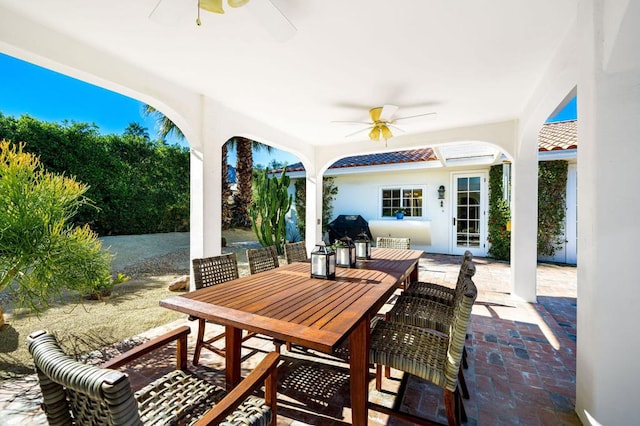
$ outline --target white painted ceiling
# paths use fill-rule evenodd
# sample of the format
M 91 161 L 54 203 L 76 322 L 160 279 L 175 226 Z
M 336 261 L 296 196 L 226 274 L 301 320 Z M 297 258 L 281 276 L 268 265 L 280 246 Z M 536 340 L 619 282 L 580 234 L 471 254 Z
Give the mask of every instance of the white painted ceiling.
M 264 22 L 273 22 L 255 7 L 269 0 L 253 0 L 242 8 L 232 9 L 225 5 L 225 15 L 201 12 L 202 26 L 195 25 L 197 9 L 193 0 L 162 0 L 160 6 L 169 16 L 155 14 L 148 18 L 158 0 L 0 0 L 0 18 L 7 11 L 35 21 L 38 25 L 82 41 L 98 51 L 104 51 L 138 67 L 141 72 L 156 75 L 270 124 L 281 131 L 313 145 L 332 144 L 367 139 L 367 131 L 348 138 L 358 127 L 330 122 L 336 120 L 367 121 L 370 107 L 392 104 L 400 107 L 397 117 L 433 112 L 438 115 L 402 121 L 397 124 L 409 134 L 518 118 L 576 15 L 576 0 L 271 0 L 295 27 L 295 33 L 286 40 L 276 40 Z

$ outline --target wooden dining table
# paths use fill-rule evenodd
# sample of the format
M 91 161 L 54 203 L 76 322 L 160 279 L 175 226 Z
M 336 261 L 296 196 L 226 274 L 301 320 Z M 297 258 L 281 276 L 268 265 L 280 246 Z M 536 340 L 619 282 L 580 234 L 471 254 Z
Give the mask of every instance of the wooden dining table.
M 355 268 L 337 268 L 335 280 L 325 280 L 311 277 L 309 262 L 297 262 L 268 271 L 252 275 L 159 301 L 161 306 L 211 321 L 225 326 L 226 353 L 226 382 L 228 389 L 235 386 L 241 381 L 241 353 L 242 331 L 246 330 L 270 336 L 276 339 L 331 354 L 340 345 L 349 339 L 350 387 L 353 425 L 366 425 L 368 416 L 368 387 L 370 320 L 391 296 L 399 285 L 409 278 L 416 280 L 418 271 L 417 264 L 423 252 L 416 250 L 384 249 L 373 248 L 371 260 L 358 260 Z

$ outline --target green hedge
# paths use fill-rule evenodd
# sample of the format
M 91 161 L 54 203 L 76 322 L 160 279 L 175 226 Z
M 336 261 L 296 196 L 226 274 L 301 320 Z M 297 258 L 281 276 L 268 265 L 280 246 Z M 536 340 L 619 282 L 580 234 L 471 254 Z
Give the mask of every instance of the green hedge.
M 25 142 L 24 151 L 37 155 L 45 168 L 54 173 L 63 173 L 90 186 L 87 195 L 95 206 L 85 206 L 74 219 L 76 225 L 88 224 L 100 235 L 139 234 L 180 231 L 189 231 L 189 152 L 187 148 L 166 145 L 161 141 L 152 141 L 144 128 L 134 123 L 121 135 L 101 135 L 95 125 L 84 123 L 52 123 L 40 121 L 27 115 L 18 119 L 0 114 L 0 140 L 5 139 L 14 143 Z

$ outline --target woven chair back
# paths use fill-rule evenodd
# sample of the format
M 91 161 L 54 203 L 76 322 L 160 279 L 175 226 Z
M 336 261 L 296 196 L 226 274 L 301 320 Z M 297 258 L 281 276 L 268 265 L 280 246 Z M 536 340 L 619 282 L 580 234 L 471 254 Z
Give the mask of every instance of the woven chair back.
M 472 278 L 475 275 L 476 271 L 475 263 L 471 260 L 467 260 L 464 266 L 464 269 L 461 269 L 456 286 L 453 301 L 454 307 L 463 296 L 465 291 L 465 287 L 467 280 Z
M 456 390 L 459 369 L 463 354 L 468 326 L 470 319 L 473 305 L 477 296 L 477 289 L 470 276 L 466 276 L 462 286 L 462 295 L 456 302 L 454 306 L 453 317 L 450 328 L 447 352 L 447 360 L 445 364 L 445 375 L 447 383 L 446 388 L 452 391 Z
M 197 258 L 192 260 L 195 288 L 198 289 L 226 282 L 235 279 L 239 277 L 237 258 L 235 253 L 204 258 Z
M 284 247 L 286 263 L 290 264 L 294 262 L 304 262 L 308 260 L 306 247 L 305 242 L 301 241 L 301 242 L 290 243 L 286 243 Z
M 43 398 L 47 419 L 49 425 L 68 425 L 72 424 L 83 425 L 95 424 L 122 425 L 132 425 L 141 424 L 137 404 L 127 375 L 121 372 L 85 364 L 77 361 L 64 353 L 53 335 L 48 333 L 29 340 L 28 348 L 33 358 Z
M 279 267 L 279 262 L 275 245 L 261 248 L 247 250 L 247 258 L 251 274 L 255 274 L 261 272 L 270 270 Z
M 376 240 L 376 247 L 381 248 L 407 249 L 406 250 L 410 249 L 410 238 L 386 237 L 378 237 Z

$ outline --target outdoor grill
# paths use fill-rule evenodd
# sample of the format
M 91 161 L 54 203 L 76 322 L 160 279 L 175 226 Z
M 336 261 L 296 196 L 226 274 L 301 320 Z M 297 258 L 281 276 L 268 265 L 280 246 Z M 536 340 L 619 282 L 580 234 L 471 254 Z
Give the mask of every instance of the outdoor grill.
M 369 228 L 368 223 L 361 215 L 339 215 L 327 225 L 327 228 L 330 242 L 332 243 L 341 238 L 347 236 L 352 239 L 355 240 L 359 234 L 364 233 L 372 240 L 373 238 Z

